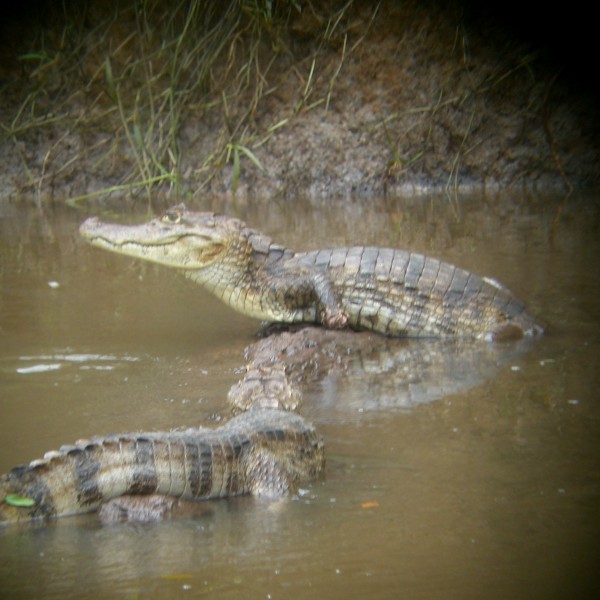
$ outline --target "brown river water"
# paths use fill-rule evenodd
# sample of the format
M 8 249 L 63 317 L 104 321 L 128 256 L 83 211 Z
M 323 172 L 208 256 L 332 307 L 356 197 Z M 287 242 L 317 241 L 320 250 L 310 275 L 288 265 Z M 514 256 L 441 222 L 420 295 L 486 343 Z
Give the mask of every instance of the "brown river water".
M 598 593 L 600 545 L 600 220 L 599 197 L 555 198 L 533 196 L 526 198 L 420 198 L 407 200 L 273 203 L 226 209 L 294 249 L 363 244 L 406 248 L 426 253 L 503 282 L 549 324 L 549 335 L 529 343 L 439 342 L 432 340 L 385 341 L 379 351 L 351 357 L 350 366 L 306 383 L 300 412 L 316 424 L 326 443 L 327 471 L 325 479 L 305 486 L 299 498 L 273 502 L 249 497 L 208 502 L 203 515 L 154 523 L 101 525 L 95 515 L 67 518 L 49 524 L 0 529 L 0 598 L 8 598 L 402 598 L 585 598 Z M 218 424 L 229 417 L 226 392 L 240 378 L 243 348 L 254 341 L 260 323 L 237 314 L 171 270 L 94 249 L 78 239 L 78 224 L 92 214 L 129 222 L 147 220 L 147 209 L 120 211 L 97 206 L 44 209 L 2 202 L 0 211 L 0 473 L 72 441 L 97 434 Z M 208 201 L 194 209 L 211 208 Z

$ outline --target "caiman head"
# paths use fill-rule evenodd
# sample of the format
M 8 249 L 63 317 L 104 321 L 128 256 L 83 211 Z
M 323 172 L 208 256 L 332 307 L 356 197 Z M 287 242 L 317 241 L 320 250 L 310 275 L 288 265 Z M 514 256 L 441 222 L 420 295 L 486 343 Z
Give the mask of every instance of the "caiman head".
M 202 269 L 221 259 L 236 246 L 236 254 L 244 254 L 244 242 L 242 232 L 245 226 L 241 221 L 207 212 L 189 212 L 184 205 L 180 204 L 167 210 L 163 216 L 144 224 L 131 226 L 105 223 L 94 217 L 86 220 L 80 227 L 80 235 L 92 245 L 121 254 L 143 259 L 163 265 L 186 270 L 195 270 Z

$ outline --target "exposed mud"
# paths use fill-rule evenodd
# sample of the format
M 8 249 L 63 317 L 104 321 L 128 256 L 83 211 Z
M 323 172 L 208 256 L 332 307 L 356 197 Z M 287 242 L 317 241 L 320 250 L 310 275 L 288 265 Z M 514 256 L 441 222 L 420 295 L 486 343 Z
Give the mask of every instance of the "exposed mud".
M 184 29 L 186 3 L 180 4 L 181 15 L 161 12 L 162 4 L 147 14 L 127 3 L 114 10 L 94 2 L 68 7 L 63 15 L 47 5 L 39 21 L 24 13 L 4 22 L 0 78 L 0 116 L 2 130 L 0 189 L 4 196 L 36 195 L 38 201 L 95 193 L 107 188 L 139 189 L 145 182 L 177 194 L 235 193 L 248 196 L 367 195 L 435 190 L 521 188 L 554 189 L 592 187 L 600 185 L 598 115 L 594 102 L 534 46 L 517 42 L 500 27 L 469 18 L 452 3 L 343 2 L 282 3 L 288 11 L 278 22 L 271 13 L 258 32 L 244 11 L 205 72 L 206 82 L 193 82 L 200 68 L 191 64 L 175 83 L 164 68 L 161 49 Z M 214 32 L 238 5 L 232 1 L 214 23 Z M 185 97 L 177 110 L 165 108 L 165 97 Z M 209 9 L 201 2 L 197 25 Z M 146 78 L 138 81 L 136 67 Z

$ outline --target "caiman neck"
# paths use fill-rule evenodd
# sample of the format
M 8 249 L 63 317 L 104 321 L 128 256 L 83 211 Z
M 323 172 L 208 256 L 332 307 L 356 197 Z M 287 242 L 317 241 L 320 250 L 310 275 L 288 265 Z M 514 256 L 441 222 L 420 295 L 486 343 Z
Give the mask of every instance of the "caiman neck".
M 222 252 L 219 258 L 202 268 L 198 269 L 182 269 L 187 278 L 210 289 L 216 293 L 220 290 L 225 290 L 251 284 L 253 280 L 252 274 L 260 267 L 261 261 L 255 257 L 255 252 L 246 237 L 240 236 L 230 241 L 226 250 Z
M 128 226 L 107 224 L 93 218 L 84 222 L 80 229 L 81 235 L 92 245 L 121 254 L 146 260 L 177 269 L 191 280 L 204 286 L 236 310 L 253 317 L 265 320 L 286 320 L 292 322 L 307 319 L 297 306 L 312 302 L 312 288 L 308 291 L 303 288 L 311 285 L 302 268 L 295 274 L 281 277 L 287 261 L 294 256 L 293 252 L 273 242 L 271 238 L 247 227 L 245 223 L 237 219 L 209 213 L 187 211 L 182 204 L 168 210 L 164 216 L 142 225 Z M 306 276 L 299 285 L 297 276 L 300 271 Z M 315 312 L 312 305 L 310 316 Z

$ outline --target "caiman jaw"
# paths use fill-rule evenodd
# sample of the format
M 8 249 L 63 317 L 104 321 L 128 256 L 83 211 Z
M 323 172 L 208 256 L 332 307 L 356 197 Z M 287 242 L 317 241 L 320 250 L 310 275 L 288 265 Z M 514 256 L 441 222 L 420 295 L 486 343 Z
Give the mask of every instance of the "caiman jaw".
M 80 226 L 80 234 L 92 245 L 121 254 L 143 259 L 167 266 L 183 269 L 202 269 L 216 260 L 226 248 L 225 240 L 214 227 L 210 227 L 210 219 L 207 219 L 207 227 L 201 227 L 196 223 L 186 223 L 184 219 L 173 217 L 177 213 L 169 212 L 163 218 L 154 220 L 146 224 L 130 226 L 108 225 L 95 218 L 88 219 Z

